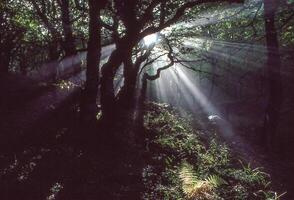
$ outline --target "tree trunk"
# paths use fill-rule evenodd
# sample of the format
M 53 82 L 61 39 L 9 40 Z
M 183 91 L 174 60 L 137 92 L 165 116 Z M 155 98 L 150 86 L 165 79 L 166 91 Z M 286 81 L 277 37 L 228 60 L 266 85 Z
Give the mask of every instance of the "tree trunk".
M 99 21 L 100 13 L 102 6 L 98 4 L 95 0 L 89 0 L 89 14 L 90 18 L 89 25 L 89 39 L 88 43 L 87 64 L 86 77 L 85 90 L 83 91 L 81 103 L 81 121 L 89 123 L 96 121 L 97 107 L 96 101 L 97 97 L 99 81 L 99 65 L 101 53 L 101 37 L 100 33 L 101 29 L 101 25 Z
M 114 89 L 114 83 L 113 83 L 115 75 L 116 70 L 118 69 L 122 62 L 121 63 L 121 58 L 120 51 L 116 50 L 114 50 L 109 59 L 109 62 L 105 64 L 102 68 L 101 89 L 100 87 L 101 95 L 101 100 L 102 116 L 105 122 L 108 123 L 114 118 L 116 110 L 115 96 Z
M 48 56 L 48 57 L 50 61 L 54 61 L 58 60 L 60 55 L 58 49 L 59 49 L 59 45 L 58 45 L 59 43 L 55 37 L 54 36 L 52 41 L 49 41 Z
M 139 103 L 138 109 L 139 107 L 138 112 L 138 124 L 140 128 L 143 128 L 144 124 L 144 114 L 145 106 L 144 106 L 146 98 L 147 90 L 147 82 L 148 84 L 147 78 L 145 73 L 142 78 L 142 85 L 140 93 L 139 100 L 138 105 Z
M 114 88 L 114 84 L 113 82 L 117 71 L 122 64 L 124 62 L 131 58 L 131 54 L 133 46 L 137 45 L 138 40 L 137 36 L 130 33 L 125 38 L 120 40 L 120 41 L 116 46 L 116 50 L 113 51 L 108 61 L 102 68 L 101 89 L 100 88 L 101 94 L 101 100 L 102 116 L 105 122 L 108 123 L 112 121 L 117 116 L 118 108 Z M 125 80 L 124 84 L 129 83 L 132 85 L 130 80 L 125 76 Z M 130 66 L 125 66 L 124 69 L 128 71 Z M 137 77 L 137 73 L 135 73 L 135 77 Z
M 0 38 L 1 36 L 0 41 L 0 74 L 3 74 L 8 73 L 8 69 L 9 65 L 7 65 L 7 63 L 6 59 L 7 59 L 6 55 L 6 51 L 4 45 L 4 44 L 6 41 L 4 40 L 2 35 L 0 31 Z M 0 19 L 1 21 L 1 17 Z M 0 28 L 2 28 L 1 26 Z
M 281 66 L 281 62 L 279 52 L 279 47 L 278 38 L 275 26 L 275 17 L 276 7 L 275 0 L 264 0 L 265 24 L 266 37 L 267 49 L 267 54 L 268 58 L 266 67 L 269 89 L 269 96 L 268 103 L 265 115 L 264 124 L 264 133 L 263 138 L 266 142 L 266 146 L 272 148 L 277 138 L 276 135 L 280 114 L 280 109 L 282 101 L 282 89 L 280 71 Z
M 147 87 L 148 81 L 145 73 L 142 77 L 141 82 L 141 87 L 138 93 L 138 105 L 136 108 L 136 112 L 137 116 L 135 116 L 134 127 L 134 133 L 135 140 L 137 144 L 143 144 L 145 143 L 144 136 L 144 131 L 141 130 L 144 130 L 144 123 L 145 105 L 147 91 Z
M 6 38 L 8 39 L 1 44 L 0 45 L 2 45 L 0 51 L 0 74 L 5 74 L 9 72 L 9 67 L 12 55 L 12 52 L 14 48 L 15 47 L 13 42 L 12 41 L 17 37 L 14 37 L 10 38 Z
M 0 74 L 4 74 L 8 73 L 9 69 L 10 57 L 4 53 L 0 52 L 1 53 L 0 58 Z
M 22 56 L 20 63 L 20 71 L 22 75 L 26 76 L 27 74 L 27 70 L 28 64 L 27 60 L 25 56 Z
M 61 11 L 61 15 L 63 30 L 64 38 L 63 48 L 65 52 L 65 56 L 69 56 L 74 55 L 77 53 L 75 45 L 75 40 L 73 36 L 72 25 L 71 21 L 70 20 L 70 13 L 69 8 L 70 10 L 69 0 L 61 0 L 61 5 L 60 3 Z
M 136 94 L 137 78 L 138 70 L 133 64 L 131 58 L 131 56 L 129 56 L 127 61 L 124 62 L 124 84 L 119 94 L 118 95 L 118 104 L 120 107 L 120 108 L 128 110 L 134 108 L 136 99 Z

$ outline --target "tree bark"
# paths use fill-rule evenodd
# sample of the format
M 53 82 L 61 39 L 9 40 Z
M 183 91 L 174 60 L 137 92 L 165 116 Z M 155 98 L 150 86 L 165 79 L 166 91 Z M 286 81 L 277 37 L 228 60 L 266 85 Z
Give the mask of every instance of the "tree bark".
M 136 94 L 137 78 L 138 70 L 132 62 L 131 57 L 131 55 L 130 54 L 126 60 L 125 59 L 124 66 L 124 84 L 121 90 L 118 95 L 117 100 L 118 98 L 118 105 L 123 109 L 132 109 L 135 105 Z
M 89 38 L 88 45 L 87 62 L 86 79 L 85 88 L 82 95 L 81 110 L 81 117 L 82 122 L 90 123 L 96 121 L 96 115 L 98 110 L 96 102 L 98 90 L 99 80 L 99 65 L 101 54 L 101 33 L 100 35 L 101 27 L 100 21 L 99 19 L 100 15 L 100 11 L 104 6 L 102 2 L 97 3 L 95 0 L 89 0 L 89 14 L 90 18 L 89 25 Z
M 73 36 L 72 25 L 71 21 L 70 20 L 70 10 L 69 0 L 61 0 L 60 4 L 61 10 L 61 16 L 63 29 L 64 39 L 63 48 L 65 52 L 65 56 L 69 56 L 74 55 L 77 53 L 75 44 L 75 40 Z
M 8 55 L 1 52 L 0 51 L 1 56 L 0 54 L 0 74 L 4 74 L 8 73 L 9 70 L 10 56 L 8 56 Z
M 22 37 L 17 34 L 13 35 L 12 33 L 9 37 L 1 39 L 4 41 L 1 41 L 0 45 L 0 74 L 5 74 L 9 72 L 9 68 L 10 62 L 12 58 L 12 54 L 13 50 L 14 49 L 16 45 L 13 41 L 19 39 L 17 38 Z
M 128 59 L 128 55 L 131 55 L 131 53 L 133 46 L 137 43 L 137 39 L 136 37 L 132 37 L 126 36 L 126 37 L 122 39 L 116 44 L 116 48 L 112 53 L 107 63 L 102 66 L 101 73 L 102 71 L 101 86 L 100 90 L 101 92 L 101 100 L 102 116 L 104 120 L 104 121 L 109 122 L 113 120 L 116 115 L 118 110 L 114 88 L 114 83 L 113 83 L 115 76 L 116 72 L 126 59 Z
M 114 118 L 116 110 L 115 96 L 114 89 L 114 83 L 113 83 L 116 71 L 122 63 L 121 53 L 119 49 L 116 49 L 111 55 L 108 62 L 102 67 L 101 88 L 100 87 L 101 95 L 101 100 L 102 116 L 105 122 L 109 122 Z
M 263 138 L 266 142 L 266 147 L 273 148 L 277 138 L 276 134 L 280 116 L 280 109 L 282 101 L 282 90 L 281 77 L 280 73 L 281 63 L 279 51 L 279 47 L 278 38 L 275 26 L 275 14 L 277 5 L 274 0 L 264 0 L 265 29 L 266 33 L 267 53 L 268 58 L 266 68 L 268 81 L 269 91 L 269 96 L 268 103 L 264 119 L 264 131 Z
M 51 34 L 52 35 L 52 39 L 53 40 L 49 41 L 48 52 L 48 56 L 50 61 L 53 61 L 58 60 L 60 55 L 59 50 L 59 39 Z

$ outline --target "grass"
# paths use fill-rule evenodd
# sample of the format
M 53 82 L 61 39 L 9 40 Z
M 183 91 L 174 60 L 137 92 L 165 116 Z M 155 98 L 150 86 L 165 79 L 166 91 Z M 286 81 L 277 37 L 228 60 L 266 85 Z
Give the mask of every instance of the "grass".
M 178 113 L 165 104 L 160 104 L 150 103 L 146 105 L 146 113 L 144 119 L 144 123 L 146 138 L 146 153 L 148 158 L 142 173 L 145 190 L 142 195 L 144 199 L 178 200 L 182 199 L 195 200 L 208 199 L 215 200 L 219 199 L 234 200 L 243 199 L 257 200 L 261 199 L 272 200 L 280 199 L 281 196 L 271 190 L 269 183 L 270 179 L 269 175 L 263 172 L 258 168 L 252 168 L 249 164 L 241 163 L 235 163 L 229 149 L 215 138 L 203 139 L 198 135 L 203 135 L 200 128 L 197 130 L 193 129 L 189 120 L 181 118 Z

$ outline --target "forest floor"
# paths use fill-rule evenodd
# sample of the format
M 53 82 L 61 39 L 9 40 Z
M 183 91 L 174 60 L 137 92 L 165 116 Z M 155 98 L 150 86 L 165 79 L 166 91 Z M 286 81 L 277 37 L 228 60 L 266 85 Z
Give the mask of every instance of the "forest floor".
M 188 187 L 189 182 L 183 188 L 183 182 L 187 181 L 185 176 L 192 176 L 196 180 L 187 180 L 206 186 L 205 190 L 208 195 L 205 199 L 223 197 L 227 199 L 265 199 L 264 194 L 274 197 L 275 193 L 265 186 L 271 179 L 273 189 L 281 193 L 287 190 L 287 194 L 282 199 L 293 199 L 292 187 L 293 173 L 293 162 L 281 160 L 280 157 L 268 154 L 240 135 L 246 135 L 240 131 L 229 140 L 215 135 L 220 135 L 216 127 L 207 120 L 207 116 L 194 116 L 193 129 L 189 125 L 190 115 L 179 116 L 176 111 L 165 105 L 151 104 L 146 111 L 145 126 L 143 143 L 141 139 L 135 146 L 110 136 L 105 130 L 97 130 L 97 135 L 93 136 L 78 126 L 76 99 L 78 95 L 76 85 L 71 82 L 62 81 L 53 85 L 37 85 L 29 80 L 24 80 L 23 84 L 18 84 L 18 88 L 6 87 L 13 91 L 4 93 L 18 96 L 7 96 L 6 101 L 2 97 L 1 108 L 1 119 L 0 123 L 2 142 L 8 147 L 8 151 L 2 151 L 0 158 L 0 195 L 4 200 L 25 199 L 95 199 L 104 199 L 186 199 L 188 195 L 193 195 L 196 191 Z M 18 138 L 17 142 L 10 143 L 4 134 L 8 129 L 16 133 L 23 131 Z M 45 109 L 50 113 L 48 118 L 37 114 Z M 256 167 L 262 167 L 265 172 L 271 175 L 270 179 Z M 201 186 L 196 195 L 204 195 Z M 30 123 L 28 129 L 23 129 L 26 122 Z M 202 169 L 199 169 L 199 159 L 203 162 Z M 26 90 L 28 85 L 35 85 L 31 90 Z M 188 140 L 192 133 L 198 136 Z M 44 103 L 38 105 L 39 100 Z M 9 81 L 4 81 L 3 85 Z M 201 174 L 195 176 L 191 174 Z M 252 196 L 255 191 L 256 195 Z
M 33 133 L 36 126 L 45 130 L 52 125 L 49 123 L 59 117 L 59 113 L 63 113 L 66 108 L 79 98 L 79 94 L 81 90 L 80 84 L 83 80 L 84 72 L 76 74 L 67 79 L 48 82 L 38 82 L 24 76 L 16 75 L 8 75 L 0 77 L 0 88 L 5 96 L 2 96 L 0 100 L 0 139 L 1 148 L 18 145 L 13 141 L 22 140 L 26 140 L 27 134 L 29 132 Z
M 230 149 L 235 158 L 242 160 L 246 163 L 250 163 L 253 168 L 258 168 L 270 175 L 272 183 L 271 184 L 275 190 L 279 193 L 285 193 L 281 199 L 287 199 L 291 200 L 294 199 L 294 187 L 293 183 L 294 175 L 293 171 L 294 167 L 294 159 L 290 156 L 284 156 L 284 153 L 281 151 L 269 151 L 262 147 L 260 145 L 257 141 L 257 133 L 249 130 L 239 129 L 235 128 L 234 131 L 234 135 L 230 137 L 225 137 L 221 132 L 221 130 L 218 130 L 218 138 L 226 144 Z M 211 134 L 211 130 L 207 127 L 203 127 L 204 132 L 208 135 Z M 205 124 L 205 119 L 201 118 L 202 124 Z
M 0 154 L 1 198 L 5 200 L 24 199 L 98 199 L 140 199 L 233 199 L 265 199 L 265 194 L 274 198 L 275 194 L 267 185 L 269 178 L 262 172 L 231 156 L 230 150 L 214 136 L 209 138 L 204 137 L 205 133 L 200 126 L 192 128 L 188 119 L 182 118 L 171 108 L 165 105 L 153 104 L 148 104 L 145 116 L 144 130 L 140 132 L 142 138 L 131 145 L 128 141 L 113 137 L 105 130 L 98 129 L 95 135 L 91 135 L 78 127 L 77 114 L 77 107 L 73 105 L 62 111 L 50 127 L 35 127 L 34 132 L 22 147 L 15 150 Z M 215 131 L 212 127 L 211 133 Z
M 276 150 L 278 151 L 270 151 L 266 150 L 256 143 L 256 139 L 248 138 L 248 132 L 240 131 L 235 133 L 237 134 L 229 140 L 226 140 L 226 142 L 234 154 L 238 157 L 242 158 L 245 162 L 250 163 L 254 167 L 263 168 L 261 169 L 271 176 L 273 187 L 280 192 L 278 193 L 282 193 L 286 192 L 282 199 L 290 199 L 288 200 L 294 199 L 294 184 L 293 186 L 294 175 L 293 171 L 294 167 L 294 161 L 293 157 L 289 156 L 284 156 L 285 153 L 282 151 Z

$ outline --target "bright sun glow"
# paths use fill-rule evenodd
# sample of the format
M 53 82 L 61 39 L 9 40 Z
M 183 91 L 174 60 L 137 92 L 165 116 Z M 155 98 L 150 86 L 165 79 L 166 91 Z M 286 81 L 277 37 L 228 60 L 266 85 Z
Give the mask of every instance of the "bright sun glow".
M 144 38 L 143 40 L 145 45 L 148 47 L 153 44 L 155 44 L 158 40 L 158 34 L 154 33 L 156 34 L 152 34 L 145 37 Z

